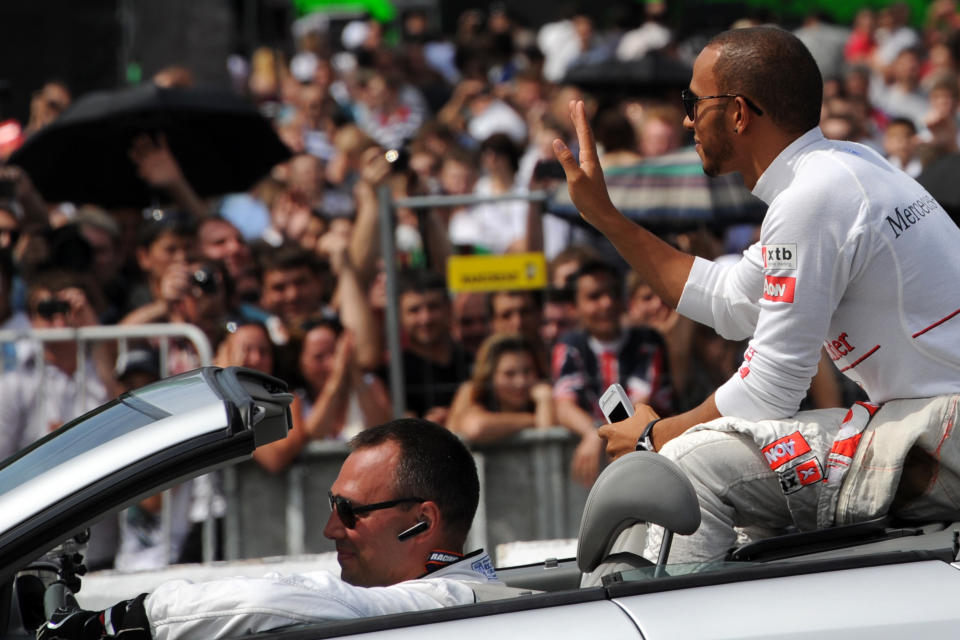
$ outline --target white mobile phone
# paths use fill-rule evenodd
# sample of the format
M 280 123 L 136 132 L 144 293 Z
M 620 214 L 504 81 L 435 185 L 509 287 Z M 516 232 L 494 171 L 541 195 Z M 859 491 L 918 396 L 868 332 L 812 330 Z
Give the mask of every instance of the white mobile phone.
M 608 387 L 599 400 L 599 407 L 609 423 L 618 422 L 626 419 L 634 414 L 634 408 L 623 388 L 617 382 Z

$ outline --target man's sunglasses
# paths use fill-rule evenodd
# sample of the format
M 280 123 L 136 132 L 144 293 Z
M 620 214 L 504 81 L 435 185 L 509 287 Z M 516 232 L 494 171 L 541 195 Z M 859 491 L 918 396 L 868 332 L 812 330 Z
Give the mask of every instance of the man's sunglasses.
M 336 510 L 339 518 L 345 527 L 352 530 L 356 525 L 358 514 L 367 513 L 372 511 L 385 509 L 406 503 L 419 503 L 425 500 L 415 497 L 402 498 L 394 500 L 364 505 L 355 505 L 348 499 L 328 491 L 328 496 L 330 504 L 331 510 Z
M 735 94 L 731 93 L 707 96 L 698 96 L 688 88 L 681 92 L 681 99 L 686 115 L 691 121 L 695 120 L 697 101 L 720 98 L 734 98 L 738 97 L 742 98 L 750 109 L 754 111 L 757 115 L 763 116 L 763 111 L 747 97 L 741 94 Z

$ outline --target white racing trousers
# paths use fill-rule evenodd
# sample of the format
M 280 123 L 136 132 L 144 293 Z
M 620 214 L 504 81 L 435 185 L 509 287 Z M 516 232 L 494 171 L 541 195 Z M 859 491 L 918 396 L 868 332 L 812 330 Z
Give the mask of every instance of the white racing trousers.
M 670 563 L 721 560 L 732 546 L 780 533 L 790 526 L 802 531 L 868 520 L 889 513 L 911 520 L 960 520 L 960 438 L 957 434 L 959 394 L 922 399 L 893 400 L 879 407 L 860 402 L 850 410 L 833 409 L 802 412 L 790 419 L 753 422 L 725 417 L 694 427 L 665 445 L 659 453 L 677 462 L 692 482 L 700 501 L 702 521 L 698 531 L 688 536 L 674 536 Z M 662 528 L 650 525 L 643 556 L 655 562 L 662 542 Z

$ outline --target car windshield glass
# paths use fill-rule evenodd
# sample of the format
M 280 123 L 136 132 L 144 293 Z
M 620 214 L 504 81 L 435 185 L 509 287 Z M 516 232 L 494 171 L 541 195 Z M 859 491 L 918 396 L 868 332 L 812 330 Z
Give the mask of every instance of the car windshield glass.
M 195 372 L 166 379 L 138 390 L 131 393 L 133 397 L 144 401 L 170 414 L 176 414 L 185 413 L 215 403 L 221 402 L 220 398 L 213 392 L 204 379 L 202 369 Z
M 69 423 L 55 433 L 48 436 L 4 461 L 0 467 L 0 496 L 17 487 L 104 444 L 115 440 L 128 433 L 173 415 L 182 415 L 211 406 L 222 406 L 222 400 L 211 390 L 203 376 L 202 370 L 193 373 L 166 379 L 125 395 Z
M 47 437 L 6 460 L 0 468 L 0 496 L 51 469 L 83 454 L 121 435 L 154 422 L 155 418 L 131 407 L 118 400 L 114 400 L 81 419 L 71 422 L 58 432 Z

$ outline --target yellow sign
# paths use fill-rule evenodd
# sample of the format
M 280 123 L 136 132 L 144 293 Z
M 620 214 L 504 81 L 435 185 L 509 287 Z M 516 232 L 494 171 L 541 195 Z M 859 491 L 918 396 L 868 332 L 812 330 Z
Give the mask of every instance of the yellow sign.
M 448 286 L 451 291 L 492 291 L 516 289 L 537 289 L 546 287 L 547 281 L 546 259 L 542 253 L 517 253 L 501 255 L 456 255 L 449 258 L 447 264 L 447 276 Z

